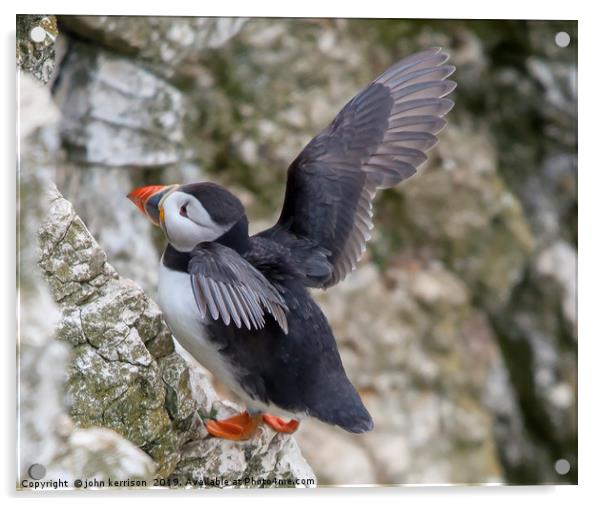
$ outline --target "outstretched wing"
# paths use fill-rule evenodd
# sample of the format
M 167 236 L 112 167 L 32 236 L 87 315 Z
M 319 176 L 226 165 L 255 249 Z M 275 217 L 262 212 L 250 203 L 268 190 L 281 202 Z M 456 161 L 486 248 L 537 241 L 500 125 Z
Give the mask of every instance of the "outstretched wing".
M 315 280 L 312 286 L 329 287 L 339 282 L 354 268 L 364 251 L 372 228 L 372 201 L 377 189 L 390 188 L 416 173 L 416 168 L 426 160 L 426 152 L 437 143 L 436 135 L 447 123 L 442 117 L 455 105 L 446 97 L 455 87 L 455 83 L 446 79 L 456 70 L 452 65 L 443 65 L 449 57 L 438 48 L 433 48 L 413 55 L 392 66 L 348 103 L 343 108 L 329 126 L 313 138 L 289 167 L 285 199 L 281 215 L 276 225 L 262 234 L 286 242 L 287 235 L 305 239 L 321 248 L 330 251 L 327 260 L 332 268 L 328 279 Z
M 194 296 L 200 313 L 204 317 L 209 313 L 214 320 L 220 319 L 228 326 L 232 321 L 239 329 L 244 324 L 249 330 L 263 328 L 265 324 L 265 313 L 271 314 L 285 333 L 288 333 L 286 313 L 288 309 L 283 298 L 276 288 L 254 267 L 235 251 L 218 243 L 201 243 L 194 248 L 188 267 Z

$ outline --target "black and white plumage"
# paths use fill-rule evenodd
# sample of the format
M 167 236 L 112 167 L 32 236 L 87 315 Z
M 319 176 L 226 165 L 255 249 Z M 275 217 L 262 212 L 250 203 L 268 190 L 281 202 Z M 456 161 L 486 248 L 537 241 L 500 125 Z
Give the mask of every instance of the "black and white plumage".
M 328 260 L 333 270 L 326 279 L 314 279 L 310 286 L 329 287 L 339 282 L 354 268 L 364 251 L 372 228 L 372 201 L 377 189 L 389 188 L 415 174 L 418 166 L 426 160 L 426 151 L 437 143 L 436 134 L 444 128 L 446 121 L 442 118 L 453 106 L 453 101 L 443 98 L 455 89 L 455 83 L 445 79 L 455 71 L 454 66 L 444 65 L 449 56 L 436 47 L 408 57 L 390 68 L 343 107 L 333 122 L 311 141 L 289 167 L 285 200 L 281 216 L 276 226 L 262 234 L 286 241 L 287 235 L 308 238 L 329 251 Z
M 188 351 L 244 400 L 251 412 L 265 411 L 297 417 L 308 415 L 355 433 L 372 429 L 373 421 L 346 375 L 329 324 L 306 287 L 327 288 L 339 282 L 354 269 L 364 251 L 372 228 L 372 201 L 378 189 L 389 188 L 414 174 L 446 123 L 442 117 L 454 106 L 446 97 L 456 85 L 447 79 L 455 68 L 445 64 L 448 55 L 435 48 L 412 55 L 391 67 L 344 106 L 332 123 L 311 140 L 289 167 L 285 198 L 280 218 L 274 226 L 250 238 L 244 207 L 233 194 L 211 182 L 137 189 L 130 196 L 146 215 L 165 232 L 169 244 L 162 258 L 159 286 L 159 303 L 175 336 Z
M 231 321 L 240 329 L 243 325 L 249 330 L 257 330 L 265 326 L 264 312 L 271 314 L 284 332 L 288 334 L 288 326 L 285 313 L 289 310 L 279 290 L 267 280 L 265 276 L 243 257 L 234 250 L 218 243 L 200 243 L 193 251 L 188 265 L 194 296 L 202 317 L 206 317 L 208 312 L 214 320 L 220 319 L 228 326 Z

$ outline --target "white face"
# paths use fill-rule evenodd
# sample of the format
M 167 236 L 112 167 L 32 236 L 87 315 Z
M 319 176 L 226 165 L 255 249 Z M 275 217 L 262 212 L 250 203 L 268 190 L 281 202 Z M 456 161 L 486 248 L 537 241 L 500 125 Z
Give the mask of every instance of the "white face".
M 175 191 L 166 195 L 159 205 L 163 208 L 163 217 L 162 228 L 170 244 L 180 251 L 190 251 L 198 244 L 202 242 L 210 242 L 215 240 L 225 233 L 231 227 L 227 225 L 220 225 L 214 222 L 199 200 L 189 194 Z

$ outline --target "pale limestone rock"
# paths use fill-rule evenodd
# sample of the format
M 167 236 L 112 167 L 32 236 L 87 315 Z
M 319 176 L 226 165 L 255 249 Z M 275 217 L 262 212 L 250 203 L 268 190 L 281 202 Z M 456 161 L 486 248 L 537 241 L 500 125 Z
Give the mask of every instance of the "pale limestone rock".
M 577 253 L 575 249 L 565 241 L 557 241 L 541 252 L 535 262 L 535 267 L 538 273 L 542 276 L 547 276 L 553 279 L 562 289 L 563 296 L 562 307 L 565 318 L 573 325 L 576 325 L 577 311 Z M 576 333 L 574 335 L 576 339 Z
M 69 347 L 63 343 L 52 341 L 50 333 L 43 337 L 38 336 L 35 343 L 27 342 L 32 334 L 23 332 L 20 337 L 18 370 L 19 390 L 18 403 L 19 401 L 18 473 L 19 479 L 28 478 L 27 472 L 30 466 L 37 463 L 46 466 L 62 450 L 63 442 L 60 429 L 65 423 L 63 400 L 63 387 L 66 369 L 69 359 Z
M 61 64 L 61 74 L 55 87 L 55 99 L 62 113 L 60 126 L 63 143 L 68 146 L 70 159 L 77 163 L 118 167 L 150 167 L 163 166 L 181 161 L 182 154 L 184 99 L 180 91 L 164 79 L 126 58 L 80 42 L 68 41 L 69 49 Z
M 303 448 L 305 453 L 312 456 L 312 467 L 317 470 L 323 482 L 332 484 L 369 485 L 381 482 L 377 476 L 375 466 L 370 454 L 362 440 L 365 436 L 350 436 L 338 429 L 313 420 L 304 420 L 296 436 L 299 445 Z M 337 458 L 338 455 L 345 455 L 344 459 Z M 398 457 L 403 460 L 403 454 Z
M 314 476 L 306 461 L 300 455 L 300 451 L 294 439 L 289 436 L 275 433 L 263 425 L 255 437 L 242 445 L 236 442 L 212 439 L 191 442 L 184 446 L 181 459 L 173 475 L 176 479 L 190 487 L 213 486 L 212 481 L 218 481 L 218 486 L 223 487 L 240 486 L 244 488 L 265 487 L 312 487 L 317 484 Z M 242 479 L 241 483 L 235 482 Z
M 153 482 L 156 469 L 156 465 L 149 455 L 132 443 L 115 432 L 105 428 L 91 428 L 87 429 L 75 429 L 66 439 L 62 452 L 54 458 L 48 467 L 47 479 L 57 479 L 67 480 L 71 485 L 75 479 L 103 481 L 108 484 L 108 480 L 126 482 L 142 481 L 150 486 Z M 121 487 L 123 488 L 136 487 L 135 483 Z
M 481 397 L 492 360 L 498 355 L 493 336 L 482 315 L 470 306 L 467 285 L 438 262 L 421 264 L 414 261 L 388 269 L 386 280 L 369 264 L 361 266 L 343 283 L 318 296 L 335 331 L 346 368 L 373 416 L 375 427 L 372 432 L 358 437 L 334 430 L 316 446 L 311 441 L 319 431 L 314 426 L 299 435 L 300 444 L 313 459 L 311 464 L 324 479 L 336 483 L 347 483 L 351 478 L 356 483 L 429 483 L 502 481 L 502 475 L 496 459 L 492 416 L 481 404 Z M 360 455 L 345 460 L 345 473 L 333 469 L 327 455 Z

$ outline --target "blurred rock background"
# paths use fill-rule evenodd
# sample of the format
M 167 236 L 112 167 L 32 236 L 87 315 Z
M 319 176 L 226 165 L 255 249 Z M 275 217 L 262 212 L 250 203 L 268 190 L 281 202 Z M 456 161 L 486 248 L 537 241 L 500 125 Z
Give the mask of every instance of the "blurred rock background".
M 124 197 L 134 185 L 211 179 L 229 187 L 244 200 L 255 232 L 273 223 L 280 211 L 288 163 L 357 91 L 392 63 L 415 50 L 440 44 L 450 51 L 458 85 L 447 129 L 417 176 L 377 197 L 374 238 L 360 267 L 343 284 L 316 294 L 333 327 L 348 372 L 375 419 L 375 430 L 357 437 L 315 422 L 304 422 L 295 437 L 320 483 L 575 483 L 577 479 L 576 367 L 577 135 L 576 124 L 577 22 L 520 21 L 140 18 L 26 16 L 17 22 L 17 55 L 20 66 L 41 82 L 28 96 L 52 96 L 55 106 L 21 107 L 21 128 L 31 123 L 29 150 L 21 150 L 21 301 L 22 335 L 48 333 L 52 322 L 34 321 L 33 308 L 45 300 L 27 273 L 35 268 L 35 245 L 26 238 L 35 233 L 38 192 L 33 182 L 41 175 L 56 182 L 118 271 L 153 295 L 162 240 Z M 47 39 L 32 44 L 30 33 L 33 26 L 46 26 Z M 554 37 L 562 30 L 570 35 L 569 47 L 558 47 Z M 560 459 L 568 460 L 571 470 L 562 476 L 555 470 Z

